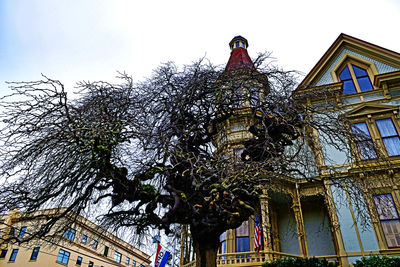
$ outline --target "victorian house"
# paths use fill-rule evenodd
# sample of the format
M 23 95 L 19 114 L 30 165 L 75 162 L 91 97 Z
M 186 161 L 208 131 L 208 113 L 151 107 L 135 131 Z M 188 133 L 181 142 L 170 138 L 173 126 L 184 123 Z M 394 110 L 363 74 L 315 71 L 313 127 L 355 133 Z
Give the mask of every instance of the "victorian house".
M 358 134 L 358 138 L 349 141 L 342 146 L 332 146 L 317 129 L 307 129 L 307 135 L 310 152 L 313 157 L 314 173 L 310 173 L 311 179 L 300 179 L 296 177 L 285 177 L 283 190 L 276 192 L 266 185 L 264 192 L 260 199 L 263 248 L 258 253 L 254 249 L 254 217 L 238 228 L 226 231 L 220 238 L 221 245 L 217 260 L 218 266 L 261 266 L 263 262 L 284 257 L 317 257 L 339 262 L 341 266 L 348 266 L 364 256 L 375 255 L 400 256 L 400 219 L 399 215 L 400 201 L 400 121 L 399 117 L 400 97 L 400 54 L 395 52 L 341 33 L 293 93 L 296 104 L 305 106 L 322 114 L 331 112 L 344 119 L 348 131 Z M 252 120 L 245 110 L 225 123 L 226 142 L 218 144 L 233 155 L 240 153 L 242 143 L 250 134 L 247 130 Z M 247 51 L 248 43 L 244 37 L 237 36 L 230 42 L 231 54 L 225 71 L 256 71 Z M 348 188 L 346 182 L 349 177 L 356 182 L 351 184 L 352 188 Z M 194 262 L 185 262 L 181 259 L 181 265 L 192 266 Z M 259 97 L 261 98 L 269 92 L 267 87 Z M 182 256 L 186 251 L 182 245 Z M 258 86 L 264 83 L 260 80 Z

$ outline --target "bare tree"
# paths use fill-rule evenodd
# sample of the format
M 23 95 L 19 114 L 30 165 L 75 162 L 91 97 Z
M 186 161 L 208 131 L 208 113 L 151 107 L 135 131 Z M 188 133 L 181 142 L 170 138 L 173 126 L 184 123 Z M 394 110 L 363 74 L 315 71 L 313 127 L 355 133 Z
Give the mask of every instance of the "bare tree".
M 14 93 L 2 99 L 1 162 L 0 212 L 19 206 L 27 215 L 47 207 L 67 207 L 55 217 L 48 218 L 46 226 L 47 231 L 61 218 L 72 211 L 79 215 L 89 207 L 104 205 L 108 207 L 101 212 L 102 225 L 109 229 L 128 227 L 140 235 L 149 227 L 163 229 L 167 234 L 173 224 L 186 224 L 190 226 L 198 266 L 215 267 L 220 234 L 225 231 L 239 226 L 252 215 L 259 212 L 259 197 L 263 189 L 279 185 L 280 177 L 290 176 L 305 179 L 319 176 L 314 162 L 318 156 L 313 153 L 312 131 L 315 129 L 326 134 L 327 143 L 342 149 L 350 138 L 344 122 L 339 120 L 333 103 L 329 107 L 333 112 L 322 112 L 302 104 L 300 98 L 294 99 L 292 93 L 296 85 L 296 73 L 283 71 L 270 64 L 264 53 L 255 60 L 256 70 L 246 69 L 227 72 L 203 59 L 179 70 L 173 63 L 164 64 L 157 69 L 152 77 L 137 84 L 127 74 L 120 74 L 120 84 L 101 82 L 82 82 L 78 84 L 80 90 L 77 97 L 69 99 L 63 85 L 58 81 L 44 77 L 42 81 L 10 83 Z M 241 140 L 242 153 L 238 158 L 226 149 L 231 139 L 226 121 L 240 117 L 246 117 L 245 135 Z M 325 91 L 326 104 L 330 98 Z

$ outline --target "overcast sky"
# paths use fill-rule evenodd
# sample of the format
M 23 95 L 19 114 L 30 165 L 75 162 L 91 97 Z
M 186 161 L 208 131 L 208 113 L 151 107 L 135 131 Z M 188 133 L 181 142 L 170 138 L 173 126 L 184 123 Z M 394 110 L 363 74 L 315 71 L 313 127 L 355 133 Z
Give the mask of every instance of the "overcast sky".
M 71 89 L 78 80 L 113 80 L 117 71 L 125 71 L 137 79 L 150 75 L 152 70 L 162 62 L 175 61 L 179 66 L 205 56 L 216 64 L 226 64 L 230 54 L 228 43 L 236 35 L 241 35 L 248 39 L 250 56 L 255 57 L 257 52 L 272 51 L 278 63 L 286 69 L 295 69 L 307 74 L 337 37 L 342 32 L 400 53 L 400 36 L 398 28 L 400 24 L 400 0 L 348 0 L 326 1 L 321 0 L 263 1 L 224 1 L 214 0 L 192 1 L 162 0 L 158 1 L 108 0 L 0 0 L 0 95 L 6 94 L 7 86 L 4 81 L 23 81 L 40 79 L 42 73 L 54 79 L 59 79 Z

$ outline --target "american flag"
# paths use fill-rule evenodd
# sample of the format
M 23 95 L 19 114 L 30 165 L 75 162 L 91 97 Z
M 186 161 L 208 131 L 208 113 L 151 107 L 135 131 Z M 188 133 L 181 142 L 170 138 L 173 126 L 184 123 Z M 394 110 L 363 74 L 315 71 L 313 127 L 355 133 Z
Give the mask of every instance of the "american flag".
M 255 218 L 255 229 L 254 234 L 255 232 L 254 245 L 255 251 L 259 252 L 261 249 L 262 245 L 261 232 L 261 228 L 259 219 L 256 213 Z

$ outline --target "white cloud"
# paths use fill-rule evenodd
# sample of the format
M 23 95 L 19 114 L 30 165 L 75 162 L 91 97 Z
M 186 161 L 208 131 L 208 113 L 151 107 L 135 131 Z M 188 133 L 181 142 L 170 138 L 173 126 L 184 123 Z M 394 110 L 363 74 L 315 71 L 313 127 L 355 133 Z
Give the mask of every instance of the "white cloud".
M 229 57 L 228 44 L 232 37 L 239 34 L 247 38 L 250 44 L 249 50 L 250 56 L 255 56 L 257 52 L 272 51 L 280 64 L 285 68 L 308 72 L 341 32 L 349 34 L 359 38 L 399 52 L 399 35 L 394 31 L 399 23 L 400 4 L 393 0 L 387 0 L 378 2 L 369 0 L 344 1 L 319 1 L 315 0 L 301 1 L 290 0 L 282 1 L 264 1 L 260 0 L 246 1 L 179 1 L 87 0 L 83 1 L 73 0 L 16 0 L 0 2 L 0 82 L 7 80 L 28 80 L 40 78 L 40 72 L 65 82 L 70 88 L 78 80 L 110 80 L 115 76 L 117 70 L 126 71 L 138 78 L 150 75 L 151 71 L 161 62 L 172 60 L 181 65 L 206 55 L 212 61 L 219 64 L 225 64 Z M 4 90 L 5 86 L 1 84 L 0 89 Z

